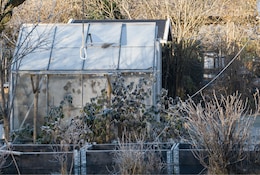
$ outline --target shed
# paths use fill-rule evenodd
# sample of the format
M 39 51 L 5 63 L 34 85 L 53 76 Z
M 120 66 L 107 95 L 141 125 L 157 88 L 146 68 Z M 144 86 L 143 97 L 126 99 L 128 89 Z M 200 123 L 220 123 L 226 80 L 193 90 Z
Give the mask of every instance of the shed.
M 11 72 L 10 91 L 10 97 L 12 102 L 11 123 L 11 131 L 18 130 L 25 126 L 25 123 L 35 129 L 40 128 L 51 106 L 59 105 L 62 99 L 67 95 L 73 96 L 73 107 L 69 111 L 69 115 L 77 115 L 82 107 L 94 97 L 100 94 L 101 90 L 106 88 L 107 82 L 105 75 L 109 75 L 113 81 L 114 75 L 122 74 L 128 82 L 135 81 L 141 77 L 157 80 L 152 83 L 152 97 L 145 103 L 148 105 L 154 105 L 161 90 L 162 86 L 162 44 L 171 40 L 171 29 L 169 20 L 114 20 L 90 21 L 72 20 L 66 24 L 25 24 L 21 27 L 13 59 Z

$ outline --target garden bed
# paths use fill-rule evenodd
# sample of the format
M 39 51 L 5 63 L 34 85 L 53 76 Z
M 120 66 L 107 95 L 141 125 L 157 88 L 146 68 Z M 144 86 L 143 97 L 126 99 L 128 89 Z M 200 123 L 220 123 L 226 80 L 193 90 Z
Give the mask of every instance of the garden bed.
M 157 154 L 164 166 L 163 167 L 158 174 L 194 174 L 205 173 L 206 171 L 199 161 L 194 156 L 192 151 L 194 151 L 190 145 L 177 143 L 163 143 L 159 144 L 149 143 L 143 144 L 140 150 L 140 145 L 132 143 L 127 145 L 109 144 L 90 144 L 86 145 L 80 149 L 73 150 L 73 146 L 69 146 L 67 151 L 60 151 L 60 145 L 36 144 L 16 144 L 12 145 L 10 150 L 3 146 L 1 153 L 5 150 L 7 153 L 6 161 L 0 172 L 4 174 L 61 174 L 61 166 L 60 161 L 56 158 L 66 157 L 67 172 L 71 172 L 71 174 L 115 174 L 120 172 L 118 159 L 116 159 L 116 155 L 122 155 L 126 153 L 129 154 L 139 152 L 143 154 L 150 155 L 151 152 Z M 255 173 L 259 173 L 259 155 L 259 150 L 247 150 L 248 158 L 238 163 L 234 167 L 234 171 L 237 171 L 243 174 L 247 172 Z M 144 155 L 146 162 L 148 157 Z M 127 163 L 131 164 L 131 160 Z M 11 152 L 13 156 L 12 159 Z M 15 162 L 17 164 L 16 168 Z
M 61 167 L 60 163 L 58 159 L 59 156 L 67 156 L 67 171 L 69 172 L 71 167 L 70 166 L 71 161 L 72 163 L 73 155 L 73 150 L 68 150 L 67 152 L 59 151 L 59 145 L 31 144 L 16 144 L 10 146 L 12 151 L 13 152 L 6 152 L 8 153 L 13 153 L 13 158 L 10 154 L 6 157 L 6 161 L 1 171 L 4 174 L 47 174 L 60 173 L 61 169 Z M 17 168 L 16 166 L 15 164 L 17 164 Z M 7 148 L 4 149 L 7 150 Z M 14 161 L 15 158 L 15 163 Z
M 136 144 L 132 143 L 134 144 L 127 144 L 127 146 L 123 146 L 126 150 L 122 149 L 122 145 L 120 146 L 116 144 L 101 144 L 93 145 L 89 146 L 86 150 L 86 174 L 108 174 L 117 173 L 120 171 L 118 165 L 118 159 L 117 161 L 115 157 L 116 153 L 117 155 L 126 151 L 130 154 L 132 153 L 130 152 L 141 152 L 144 154 L 148 154 L 152 152 L 156 154 L 161 157 L 161 161 L 164 165 L 160 172 L 160 174 L 172 174 L 174 173 L 173 166 L 174 162 L 173 161 L 173 149 L 175 145 L 176 144 L 168 144 L 164 143 L 160 144 L 147 143 L 143 144 L 141 149 L 139 149 L 140 145 Z M 132 149 L 135 148 L 137 149 Z

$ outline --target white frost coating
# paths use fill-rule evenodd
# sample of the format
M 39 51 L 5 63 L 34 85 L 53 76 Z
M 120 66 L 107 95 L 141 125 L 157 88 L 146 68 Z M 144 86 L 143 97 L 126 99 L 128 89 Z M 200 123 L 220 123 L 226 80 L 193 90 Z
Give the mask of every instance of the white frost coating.
M 13 71 L 18 70 L 16 69 L 27 71 L 48 70 L 53 71 L 57 70 L 70 71 L 88 70 L 119 69 L 129 70 L 134 69 L 149 69 L 153 68 L 154 58 L 155 60 L 154 49 L 156 26 L 154 22 L 149 23 L 130 23 L 94 23 L 84 24 L 84 26 L 87 56 L 86 60 L 80 59 L 80 49 L 82 45 L 82 24 L 40 24 L 36 26 L 27 24 L 22 27 L 14 58 L 15 63 L 13 67 Z

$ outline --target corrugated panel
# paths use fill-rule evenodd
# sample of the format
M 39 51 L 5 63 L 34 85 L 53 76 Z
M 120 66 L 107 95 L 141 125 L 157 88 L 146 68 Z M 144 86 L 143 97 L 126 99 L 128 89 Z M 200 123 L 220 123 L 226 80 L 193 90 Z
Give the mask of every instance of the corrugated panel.
M 153 67 L 154 59 L 154 45 L 156 33 L 156 27 L 155 23 L 126 23 L 89 23 L 84 25 L 84 33 L 87 49 L 87 55 L 86 60 L 80 59 L 80 48 L 82 45 L 82 24 L 55 24 L 51 25 L 43 24 L 37 26 L 29 25 L 23 27 L 18 40 L 16 59 L 19 59 L 21 54 L 26 55 L 19 61 L 20 65 L 19 70 L 33 71 L 48 70 L 54 71 L 57 70 L 66 70 L 70 71 L 81 70 L 124 69 L 149 69 Z M 27 53 L 22 53 L 26 50 Z

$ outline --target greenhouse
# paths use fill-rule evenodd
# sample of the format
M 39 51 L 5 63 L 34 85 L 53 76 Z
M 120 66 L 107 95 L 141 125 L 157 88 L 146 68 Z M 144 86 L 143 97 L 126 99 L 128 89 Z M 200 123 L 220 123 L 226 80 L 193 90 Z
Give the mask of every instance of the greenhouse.
M 125 78 L 126 82 L 135 82 L 142 78 L 154 80 L 151 85 L 152 93 L 151 97 L 145 103 L 148 105 L 154 105 L 162 88 L 162 48 L 165 43 L 172 39 L 170 24 L 169 20 L 123 20 L 91 21 L 71 20 L 66 24 L 26 24 L 22 26 L 18 38 L 11 71 L 11 79 L 9 88 L 10 92 L 10 98 L 12 102 L 11 125 L 11 131 L 18 130 L 27 126 L 39 130 L 51 106 L 58 106 L 64 98 L 69 97 L 73 100 L 73 104 L 66 109 L 65 115 L 70 116 L 78 115 L 80 110 L 91 98 L 96 97 L 101 93 L 102 89 L 107 89 L 110 82 L 114 83 L 115 77 L 120 74 Z

